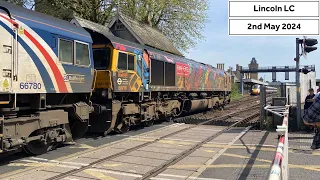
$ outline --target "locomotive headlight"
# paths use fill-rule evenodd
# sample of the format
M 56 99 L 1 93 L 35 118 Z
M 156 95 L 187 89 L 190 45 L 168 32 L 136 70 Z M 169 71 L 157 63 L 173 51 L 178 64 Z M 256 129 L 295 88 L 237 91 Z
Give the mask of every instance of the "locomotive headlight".
M 101 97 L 106 97 L 107 95 L 107 91 L 105 90 L 103 90 L 101 94 L 103 96 Z

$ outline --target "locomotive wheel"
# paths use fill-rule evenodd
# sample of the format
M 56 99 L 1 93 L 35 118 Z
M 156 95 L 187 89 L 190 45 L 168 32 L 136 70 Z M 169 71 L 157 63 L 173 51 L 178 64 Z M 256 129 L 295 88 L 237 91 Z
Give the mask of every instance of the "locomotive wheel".
M 154 120 L 150 120 L 148 121 L 144 121 L 143 124 L 144 126 L 149 127 L 153 125 L 154 124 Z
M 55 144 L 49 142 L 48 141 L 46 145 L 45 143 L 41 141 L 35 140 L 36 141 L 32 141 L 27 144 L 28 145 L 23 146 L 23 150 L 27 153 L 31 155 L 40 155 L 46 153 L 52 149 L 54 148 Z
M 71 130 L 73 139 L 74 138 L 79 138 L 84 136 L 87 131 L 89 126 L 88 127 L 88 122 L 74 121 L 71 125 Z

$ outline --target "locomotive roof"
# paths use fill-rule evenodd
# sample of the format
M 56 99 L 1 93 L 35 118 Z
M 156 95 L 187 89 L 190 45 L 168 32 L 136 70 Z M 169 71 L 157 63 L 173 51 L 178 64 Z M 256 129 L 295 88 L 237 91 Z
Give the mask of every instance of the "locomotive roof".
M 0 1 L 0 6 L 7 8 L 13 17 L 16 18 L 32 28 L 40 29 L 46 31 L 68 37 L 87 42 L 92 42 L 90 34 L 82 28 L 74 25 L 66 21 L 38 12 L 31 10 L 15 5 L 6 2 Z
M 147 46 L 145 46 L 129 41 L 123 39 L 113 35 L 113 34 L 107 26 L 104 26 L 100 24 L 75 16 L 74 15 L 74 19 L 71 20 L 71 23 L 73 23 L 84 28 L 86 28 L 101 34 L 103 35 L 107 38 L 113 43 L 119 43 L 124 45 L 133 47 L 141 50 L 145 49 L 148 51 L 172 58 L 181 62 L 196 64 L 200 64 L 204 66 L 208 66 L 219 71 L 224 71 L 219 69 L 218 69 L 210 65 L 180 56 L 162 51 L 158 49 Z
M 144 45 L 156 48 L 160 50 L 168 52 L 179 56 L 183 56 L 182 54 L 164 34 L 157 29 L 154 28 L 144 23 L 142 23 L 122 14 L 118 13 L 114 18 L 109 24 L 109 28 L 111 28 L 114 23 L 118 20 L 120 20 L 127 28 L 132 34 L 134 34 L 138 41 L 143 45 Z
M 113 34 L 107 26 L 104 26 L 100 24 L 75 16 L 74 17 L 70 22 L 73 23 L 78 26 L 89 29 L 90 30 L 98 33 L 101 34 L 107 38 L 112 42 L 110 43 L 118 43 L 134 47 L 138 49 L 142 49 L 145 48 L 141 45 L 131 42 L 115 36 Z
M 114 36 L 111 31 L 107 27 L 97 23 L 95 23 L 91 21 L 81 18 L 77 16 L 74 16 L 74 19 L 71 20 L 71 23 L 73 23 L 77 25 L 91 30 L 99 33 L 109 38 L 109 37 Z

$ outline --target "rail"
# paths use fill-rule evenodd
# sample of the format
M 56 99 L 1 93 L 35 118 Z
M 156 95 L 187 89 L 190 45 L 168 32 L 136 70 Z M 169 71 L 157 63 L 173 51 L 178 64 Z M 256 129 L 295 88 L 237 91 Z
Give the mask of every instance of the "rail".
M 287 106 L 266 106 L 265 109 L 266 110 L 274 114 L 281 116 L 283 116 L 283 121 L 281 126 L 277 126 L 277 131 L 279 135 L 279 140 L 274 159 L 272 163 L 272 164 L 268 178 L 268 180 L 287 180 L 289 175 L 288 158 L 288 125 L 289 109 L 290 105 L 285 105 Z

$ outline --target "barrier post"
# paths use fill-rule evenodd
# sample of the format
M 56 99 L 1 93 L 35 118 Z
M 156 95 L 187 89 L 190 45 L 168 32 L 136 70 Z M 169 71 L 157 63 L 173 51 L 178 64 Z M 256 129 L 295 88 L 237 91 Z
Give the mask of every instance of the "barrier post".
M 262 130 L 264 122 L 265 122 L 265 112 L 264 108 L 266 104 L 266 94 L 265 87 L 266 86 L 262 85 L 260 87 L 260 130 Z
M 289 109 L 290 105 L 286 105 L 284 109 L 284 112 L 282 112 L 283 116 L 283 122 L 281 126 L 277 126 L 277 130 L 279 137 L 279 142 L 277 147 L 275 156 L 273 161 L 272 164 L 269 175 L 268 180 L 287 180 L 289 176 L 288 157 L 288 127 Z M 280 114 L 279 109 L 283 109 L 274 107 L 276 109 L 272 109 L 272 107 L 268 106 L 265 109 L 275 114 Z

